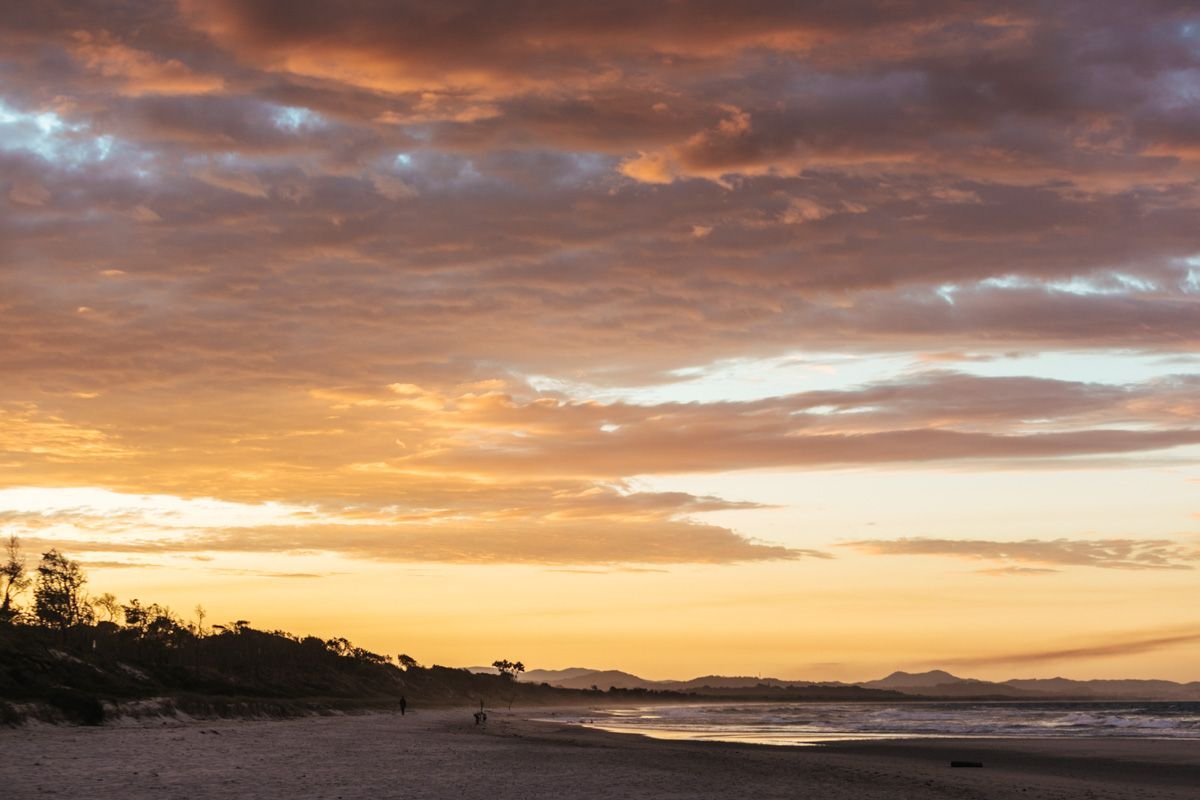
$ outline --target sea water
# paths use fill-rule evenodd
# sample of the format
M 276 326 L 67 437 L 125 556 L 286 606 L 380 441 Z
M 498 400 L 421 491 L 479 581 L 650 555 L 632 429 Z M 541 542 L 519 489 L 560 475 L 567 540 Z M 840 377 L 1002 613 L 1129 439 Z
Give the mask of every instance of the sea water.
M 835 741 L 878 739 L 1001 737 L 1010 738 L 1106 737 L 1200 739 L 1200 702 L 996 702 L 826 703 L 751 703 L 664 705 L 603 709 L 576 721 L 580 724 L 614 732 L 635 733 L 657 738 L 796 745 Z

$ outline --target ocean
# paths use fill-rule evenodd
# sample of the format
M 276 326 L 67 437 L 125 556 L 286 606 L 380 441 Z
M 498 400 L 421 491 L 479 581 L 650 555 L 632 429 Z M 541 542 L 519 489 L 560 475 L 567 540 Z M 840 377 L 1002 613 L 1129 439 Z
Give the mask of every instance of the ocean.
M 744 703 L 663 705 L 605 709 L 577 720 L 577 724 L 615 732 L 636 733 L 655 738 L 754 743 L 781 745 L 801 745 L 835 741 L 879 739 L 996 737 L 1003 738 L 1116 737 L 1200 740 L 1200 702 L 997 702 L 917 702 L 897 704 L 865 703 Z

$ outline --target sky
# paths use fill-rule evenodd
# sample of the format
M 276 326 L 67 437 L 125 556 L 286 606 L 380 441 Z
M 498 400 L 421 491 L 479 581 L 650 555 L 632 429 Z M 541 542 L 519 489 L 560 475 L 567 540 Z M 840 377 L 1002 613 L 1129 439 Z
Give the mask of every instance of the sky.
M 30 558 L 54 546 L 85 565 L 90 589 L 261 627 L 347 638 L 369 649 L 457 667 L 518 658 L 532 668 L 620 668 L 658 679 L 717 673 L 850 681 L 937 667 L 976 677 L 1149 677 L 1200 681 L 1200 8 L 1193 1 L 987 2 L 935 0 L 571 2 L 234 0 L 47 0 L 0 6 L 0 534 L 19 536 Z

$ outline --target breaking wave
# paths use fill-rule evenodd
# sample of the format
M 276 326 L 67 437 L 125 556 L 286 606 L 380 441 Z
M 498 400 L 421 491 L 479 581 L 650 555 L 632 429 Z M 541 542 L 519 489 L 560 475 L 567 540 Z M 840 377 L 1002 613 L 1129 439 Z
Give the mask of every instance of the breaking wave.
M 1200 702 L 1099 703 L 1095 702 L 915 702 L 900 704 L 853 703 L 753 704 L 710 704 L 675 706 L 644 706 L 600 711 L 578 723 L 611 731 L 637 733 L 659 738 L 748 742 L 772 744 L 800 744 L 859 739 L 994 737 L 1008 738 L 1103 737 L 1200 739 Z

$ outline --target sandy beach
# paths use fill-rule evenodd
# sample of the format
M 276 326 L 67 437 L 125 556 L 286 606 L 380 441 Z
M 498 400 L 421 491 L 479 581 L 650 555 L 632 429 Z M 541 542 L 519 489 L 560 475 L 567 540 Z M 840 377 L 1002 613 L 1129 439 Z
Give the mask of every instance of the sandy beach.
M 129 800 L 136 798 L 456 798 L 807 798 L 1092 798 L 1099 800 L 1195 797 L 1200 781 L 1200 746 L 1195 742 L 1131 740 L 917 740 L 794 747 L 663 741 L 601 732 L 535 718 L 567 713 L 532 710 L 493 713 L 485 730 L 474 725 L 469 709 L 304 718 L 278 721 L 133 722 L 97 728 L 36 726 L 0 730 L 0 782 L 14 798 L 47 795 Z M 983 761 L 983 769 L 950 769 L 952 758 Z

